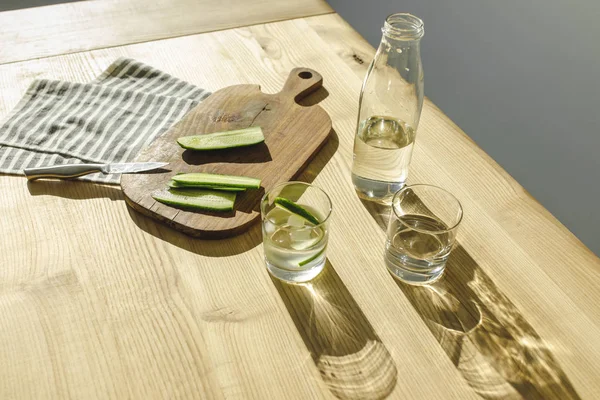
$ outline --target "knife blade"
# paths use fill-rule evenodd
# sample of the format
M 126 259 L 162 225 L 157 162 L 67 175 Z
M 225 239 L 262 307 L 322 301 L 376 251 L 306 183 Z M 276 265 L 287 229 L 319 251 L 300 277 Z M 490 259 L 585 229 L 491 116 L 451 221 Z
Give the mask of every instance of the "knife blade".
M 123 163 L 101 164 L 67 164 L 28 169 L 25 169 L 24 172 L 28 180 L 47 179 L 73 179 L 87 174 L 99 172 L 106 174 L 129 173 L 134 173 L 152 170 L 166 166 L 168 162 L 140 162 L 136 163 Z
M 106 164 L 108 169 L 108 173 L 133 173 L 147 171 L 160 168 L 169 164 L 166 162 L 137 162 L 133 163 L 120 163 Z

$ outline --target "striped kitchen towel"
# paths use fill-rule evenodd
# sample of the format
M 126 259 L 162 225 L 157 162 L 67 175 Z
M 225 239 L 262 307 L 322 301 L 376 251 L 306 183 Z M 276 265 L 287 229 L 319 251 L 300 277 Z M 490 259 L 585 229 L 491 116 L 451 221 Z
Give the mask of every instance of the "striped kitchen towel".
M 0 127 L 0 173 L 23 174 L 23 169 L 57 164 L 90 162 L 97 163 L 126 162 L 133 161 L 139 152 L 183 117 L 187 112 L 211 93 L 154 68 L 132 59 L 120 58 L 107 68 L 98 78 L 87 84 L 49 80 L 35 80 L 19 103 Z M 90 174 L 79 179 L 107 183 L 119 183 L 119 175 Z

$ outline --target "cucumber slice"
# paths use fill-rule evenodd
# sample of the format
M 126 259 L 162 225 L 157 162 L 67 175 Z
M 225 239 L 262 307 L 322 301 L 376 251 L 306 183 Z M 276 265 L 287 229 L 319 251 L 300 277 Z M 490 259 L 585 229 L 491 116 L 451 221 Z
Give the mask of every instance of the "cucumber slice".
M 305 260 L 298 263 L 300 264 L 297 264 L 301 267 L 304 266 L 313 261 L 319 257 L 325 252 L 326 248 L 324 247 L 323 249 L 313 256 L 308 259 Z
M 172 177 L 172 180 L 180 184 L 187 186 L 194 186 L 205 187 L 209 186 L 244 188 L 260 188 L 261 180 L 256 178 L 241 176 L 224 175 L 205 173 L 189 173 L 185 174 L 179 174 Z
M 213 150 L 248 146 L 260 143 L 264 141 L 264 136 L 261 127 L 251 127 L 243 129 L 199 135 L 181 137 L 177 139 L 178 144 L 185 149 L 196 150 Z
M 170 189 L 157 191 L 151 195 L 154 199 L 164 204 L 178 206 L 191 209 L 217 211 L 232 211 L 237 193 L 202 189 L 196 190 L 190 190 Z
M 207 189 L 225 191 L 241 192 L 246 190 L 245 188 L 233 187 L 210 186 L 206 186 L 190 185 L 179 183 L 171 179 L 167 185 L 171 188 L 181 189 L 183 190 L 187 189 L 198 190 L 199 188 L 203 189 Z
M 293 214 L 295 214 L 303 218 L 314 225 L 318 225 L 320 223 L 318 219 L 307 210 L 302 207 L 294 202 L 285 198 L 280 197 L 276 197 L 274 201 L 275 206 L 284 209 Z

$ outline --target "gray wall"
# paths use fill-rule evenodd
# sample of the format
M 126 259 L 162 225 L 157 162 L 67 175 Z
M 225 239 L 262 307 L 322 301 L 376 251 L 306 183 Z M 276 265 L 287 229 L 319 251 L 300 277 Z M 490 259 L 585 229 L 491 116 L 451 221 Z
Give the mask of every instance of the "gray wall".
M 5 11 L 26 8 L 43 6 L 64 3 L 79 1 L 84 1 L 82 0 L 0 0 L 0 12 Z
M 409 12 L 424 19 L 425 35 L 422 41 L 422 54 L 425 73 L 425 92 L 444 112 L 595 253 L 600 255 L 600 26 L 600 0 L 526 0 L 485 1 L 477 0 L 368 0 L 328 0 L 332 7 L 374 46 L 378 45 L 381 34 L 380 29 L 386 16 L 394 12 Z

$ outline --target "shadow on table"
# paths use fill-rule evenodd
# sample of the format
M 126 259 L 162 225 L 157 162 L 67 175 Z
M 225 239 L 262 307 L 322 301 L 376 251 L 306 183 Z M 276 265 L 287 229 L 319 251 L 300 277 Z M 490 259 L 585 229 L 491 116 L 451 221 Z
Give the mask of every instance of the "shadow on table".
M 262 240 L 261 228 L 259 223 L 253 224 L 247 231 L 240 235 L 225 239 L 215 240 L 206 240 L 194 238 L 169 227 L 128 207 L 128 212 L 133 222 L 142 230 L 162 240 L 187 251 L 209 257 L 225 257 L 243 253 L 256 247 Z
M 316 176 L 320 173 L 336 152 L 339 146 L 339 138 L 336 131 L 332 127 L 327 140 L 314 159 L 309 162 L 306 167 L 299 171 L 299 172 L 293 179 L 299 180 L 304 182 L 311 183 L 315 180 Z
M 315 363 L 325 384 L 334 395 L 341 399 L 383 399 L 394 389 L 397 379 L 397 369 L 389 353 L 328 260 L 325 268 L 319 276 L 310 282 L 299 284 L 288 284 L 275 278 L 271 278 Z
M 309 107 L 315 105 L 319 103 L 328 97 L 329 93 L 325 87 L 321 86 L 321 87 L 312 93 L 296 102 L 298 104 L 305 107 Z
M 415 309 L 445 352 L 472 389 L 485 399 L 525 398 L 534 399 L 579 399 L 577 393 L 551 352 L 550 348 L 520 313 L 517 308 L 500 290 L 462 246 L 458 244 L 452 252 L 447 264 L 443 278 L 433 284 L 424 286 L 413 286 L 403 283 L 390 275 Z M 363 201 L 363 205 L 385 232 L 391 207 Z
M 38 180 L 32 182 L 28 180 L 27 185 L 29 193 L 33 196 L 47 195 L 79 200 L 84 200 L 96 198 L 108 198 L 113 201 L 125 199 L 119 186 L 115 185 L 108 185 L 98 184 L 91 182 L 76 180 Z

